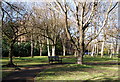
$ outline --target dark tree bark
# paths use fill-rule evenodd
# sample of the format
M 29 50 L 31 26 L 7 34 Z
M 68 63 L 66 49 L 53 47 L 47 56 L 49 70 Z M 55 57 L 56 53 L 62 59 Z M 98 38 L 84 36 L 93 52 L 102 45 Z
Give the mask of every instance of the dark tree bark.
M 14 46 L 14 42 L 10 44 L 9 55 L 9 61 L 7 65 L 5 66 L 12 67 L 16 67 L 16 66 L 13 62 L 13 54 Z

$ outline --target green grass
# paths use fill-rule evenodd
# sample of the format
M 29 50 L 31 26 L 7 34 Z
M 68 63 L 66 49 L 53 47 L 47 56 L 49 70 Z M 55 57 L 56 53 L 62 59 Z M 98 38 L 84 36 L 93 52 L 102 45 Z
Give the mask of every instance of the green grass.
M 39 73 L 35 79 L 35 80 L 39 82 L 41 80 L 90 80 L 88 81 L 93 80 L 117 80 L 118 78 L 118 66 L 116 65 L 108 65 L 104 64 L 100 65 L 84 65 L 70 64 L 56 65 L 58 64 L 51 66 L 49 69 L 46 69 Z M 14 58 L 14 63 L 18 65 L 18 66 L 22 68 L 23 67 L 28 67 L 41 64 L 41 65 L 44 64 L 48 64 L 48 61 L 47 56 L 35 56 L 34 58 L 28 57 Z M 95 58 L 91 57 L 88 56 L 84 58 L 84 62 L 86 63 L 90 62 L 88 63 L 101 63 L 108 62 L 112 63 L 114 62 L 118 62 L 118 58 L 111 58 L 107 57 L 103 58 L 99 57 L 93 57 Z M 7 67 L 3 67 L 2 69 L 3 77 L 7 76 L 8 75 L 12 72 L 15 71 L 14 68 Z M 76 62 L 76 58 L 63 58 L 63 62 L 66 63 L 74 63 Z M 8 58 L 2 58 L 2 65 L 4 65 L 8 63 Z
M 54 66 L 52 69 L 52 67 L 43 71 L 39 73 L 35 79 L 39 82 L 41 80 L 107 80 L 106 78 L 110 79 L 109 80 L 113 79 L 111 80 L 118 80 L 118 67 L 113 65 L 111 67 L 107 67 L 99 66 L 100 67 L 95 66 L 85 65 L 69 64 L 70 65 L 58 65 L 58 66 L 54 68 Z
M 14 58 L 13 59 L 14 63 L 19 66 L 26 66 L 33 65 L 42 64 L 47 62 L 47 58 L 48 57 L 44 56 L 39 57 L 41 56 L 36 56 L 33 58 L 29 57 L 25 57 L 17 58 L 18 57 Z M 2 58 L 2 65 L 4 65 L 8 63 L 8 58 Z
M 46 56 L 40 56 L 42 57 L 38 56 L 33 57 L 35 58 L 27 57 L 23 57 L 19 58 L 17 57 L 13 58 L 14 64 L 20 67 L 20 68 L 34 66 L 35 65 L 44 64 L 48 63 L 48 60 Z M 2 67 L 2 77 L 5 77 L 10 74 L 10 73 L 15 71 L 15 68 L 13 67 Z M 6 65 L 8 62 L 8 58 L 2 58 L 2 60 L 0 60 L 2 62 L 1 65 Z
M 101 64 L 99 65 L 100 64 L 96 65 L 84 65 L 72 64 L 56 65 L 54 68 L 54 66 L 48 69 L 46 69 L 39 73 L 35 79 L 35 80 L 39 82 L 41 80 L 72 80 L 70 81 L 75 80 L 81 80 L 92 81 L 90 80 L 95 81 L 118 81 L 118 65 L 114 65 L 104 64 L 106 62 L 112 63 L 117 62 L 118 62 L 118 58 L 111 58 L 107 57 L 103 58 L 99 57 L 92 58 L 94 57 L 86 57 L 85 56 L 84 61 L 88 63 L 88 62 L 95 63 L 103 63 L 101 66 Z M 75 64 L 76 59 L 74 58 L 65 58 L 64 57 L 63 62 L 69 62 L 67 63 L 74 62 Z
M 91 57 L 89 56 L 83 59 L 85 60 L 83 61 L 88 62 L 109 62 L 113 61 L 117 62 L 118 60 L 118 58 L 116 57 L 110 58 L 107 56 L 102 58 L 100 57 Z

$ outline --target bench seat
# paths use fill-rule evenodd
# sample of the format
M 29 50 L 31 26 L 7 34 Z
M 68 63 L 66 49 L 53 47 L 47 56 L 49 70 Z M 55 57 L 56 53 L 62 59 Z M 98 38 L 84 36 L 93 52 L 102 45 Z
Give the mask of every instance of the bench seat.
M 58 56 L 48 56 L 49 63 L 52 62 L 53 64 L 54 61 L 58 61 L 58 63 L 62 63 L 62 58 L 61 58 Z

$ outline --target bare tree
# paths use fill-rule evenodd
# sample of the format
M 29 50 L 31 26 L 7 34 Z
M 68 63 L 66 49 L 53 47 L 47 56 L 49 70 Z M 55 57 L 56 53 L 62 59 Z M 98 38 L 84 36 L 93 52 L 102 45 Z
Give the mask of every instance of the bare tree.
M 9 45 L 9 62 L 7 66 L 15 66 L 13 62 L 13 53 L 14 45 L 18 38 L 23 35 L 27 34 L 26 28 L 25 26 L 25 22 L 28 18 L 26 14 L 27 13 L 21 14 L 21 13 L 24 9 L 25 8 L 17 4 L 12 3 L 14 4 L 12 4 L 5 1 L 3 1 L 1 6 L 2 14 L 3 12 L 2 17 L 2 27 L 3 37 L 4 37 L 6 38 Z M 19 14 L 19 17 L 18 14 L 16 18 L 15 13 Z M 9 12 L 11 13 L 8 13 Z
M 72 43 L 73 43 L 76 48 L 78 52 L 78 59 L 77 63 L 80 64 L 84 63 L 83 62 L 83 58 L 85 50 L 89 44 L 92 40 L 96 39 L 102 30 L 105 26 L 106 25 L 109 13 L 116 7 L 117 3 L 112 7 L 110 6 L 112 6 L 112 2 L 111 1 L 109 8 L 108 6 L 106 10 L 105 8 L 106 11 L 104 12 L 105 18 L 104 16 L 104 20 L 101 26 L 101 27 L 98 32 L 95 36 L 91 36 L 87 43 L 86 44 L 85 46 L 85 32 L 86 30 L 92 22 L 94 18 L 98 11 L 97 12 L 97 8 L 101 8 L 97 6 L 100 4 L 101 4 L 103 3 L 91 2 L 92 3 L 84 2 L 80 2 L 75 0 L 73 1 L 74 3 L 74 8 L 71 8 L 70 4 L 68 3 L 70 2 L 66 2 L 66 0 L 63 1 L 65 2 L 61 2 L 57 0 L 55 4 L 60 8 L 59 10 L 54 8 L 52 8 L 58 12 L 60 12 L 62 10 L 61 14 L 63 14 L 65 21 L 66 25 L 65 23 L 65 28 L 67 35 L 67 36 Z M 71 35 L 70 31 L 69 30 L 68 20 L 70 20 L 71 19 L 69 13 L 71 12 L 73 15 L 72 20 L 74 22 L 73 20 L 75 20 L 75 23 L 78 31 L 79 38 L 76 39 L 78 39 L 77 42 L 78 42 L 76 45 L 75 41 L 76 42 Z
M 35 34 L 39 34 L 41 36 L 46 38 L 47 40 L 47 46 L 48 52 L 48 56 L 50 56 L 50 50 L 49 45 L 53 46 L 52 47 L 52 56 L 55 56 L 55 50 L 56 42 L 59 37 L 61 31 L 63 27 L 63 23 L 59 16 L 59 13 L 54 12 L 56 11 L 50 10 L 52 9 L 48 6 L 50 5 L 44 4 L 46 5 L 42 5 L 42 7 L 37 7 L 39 6 L 35 7 L 34 5 L 34 10 L 33 10 L 35 14 L 36 18 L 36 26 L 37 30 L 38 30 L 40 31 L 35 33 Z

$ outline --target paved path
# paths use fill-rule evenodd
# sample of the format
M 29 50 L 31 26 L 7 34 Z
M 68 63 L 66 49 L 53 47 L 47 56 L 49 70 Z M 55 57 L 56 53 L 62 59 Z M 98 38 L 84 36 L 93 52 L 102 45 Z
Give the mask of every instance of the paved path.
M 31 67 L 27 67 L 27 69 L 23 69 L 19 71 L 16 71 L 7 76 L 8 77 L 3 78 L 2 82 L 34 82 L 34 79 L 39 72 L 43 70 L 52 66 L 54 65 L 44 64 L 43 65 L 39 65 Z

